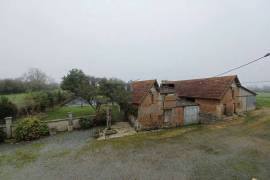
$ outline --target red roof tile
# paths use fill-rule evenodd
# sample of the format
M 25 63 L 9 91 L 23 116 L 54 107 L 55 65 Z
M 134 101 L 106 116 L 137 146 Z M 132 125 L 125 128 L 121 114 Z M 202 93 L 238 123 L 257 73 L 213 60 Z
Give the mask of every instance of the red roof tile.
M 200 79 L 187 80 L 179 81 L 170 81 L 165 83 L 165 84 L 169 83 L 175 84 L 175 90 L 178 96 L 181 97 L 199 98 L 210 99 L 214 99 L 221 100 L 227 90 L 235 80 L 240 86 L 240 82 L 235 74 L 234 76 L 233 76 L 229 76 L 219 77 Z
M 132 100 L 133 104 L 140 104 L 143 100 L 144 98 L 150 90 L 155 84 L 158 85 L 156 80 L 147 80 L 143 81 L 136 81 L 132 83 Z

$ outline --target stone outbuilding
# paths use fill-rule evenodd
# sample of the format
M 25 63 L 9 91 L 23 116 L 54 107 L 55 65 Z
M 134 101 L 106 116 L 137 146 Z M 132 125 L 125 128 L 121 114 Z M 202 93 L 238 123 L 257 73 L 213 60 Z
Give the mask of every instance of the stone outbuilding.
M 233 75 L 233 76 L 214 77 L 212 78 L 198 79 L 178 81 L 164 81 L 161 85 L 161 91 L 174 94 L 180 99 L 190 101 L 195 103 L 199 105 L 201 118 L 202 117 L 218 119 L 222 119 L 223 117 L 230 116 L 250 110 L 256 109 L 256 93 L 253 92 L 242 86 L 237 76 Z
M 179 81 L 163 81 L 160 87 L 156 80 L 136 81 L 132 83 L 132 102 L 138 109 L 138 113 L 137 117 L 132 117 L 131 121 L 137 130 L 162 128 L 183 126 L 185 125 L 215 121 L 220 120 L 226 117 L 235 115 L 252 110 L 256 109 L 256 93 L 242 86 L 237 76 L 233 75 L 234 76 L 228 76 L 199 79 Z
M 134 105 L 138 108 L 138 113 L 137 117 L 131 117 L 131 121 L 134 126 L 137 130 L 163 128 L 176 127 L 195 123 L 199 123 L 199 108 L 197 104 L 193 102 L 179 99 L 173 94 L 168 94 L 164 92 L 160 92 L 159 83 L 155 80 L 148 80 L 144 81 L 136 81 L 132 83 L 132 93 L 133 97 L 132 101 Z
M 199 122 L 199 107 L 197 103 L 190 101 L 184 100 L 179 98 L 174 94 L 167 94 L 161 91 L 161 96 L 163 97 L 164 101 L 163 110 L 164 108 L 164 126 L 167 127 L 174 127 L 188 125 L 194 124 L 198 124 Z
M 160 94 L 159 85 L 157 81 L 155 80 L 148 80 L 144 81 L 136 81 L 132 83 L 132 103 L 138 108 L 138 112 L 137 117 L 132 117 L 131 120 L 136 129 L 140 130 L 141 129 L 149 129 L 158 128 L 162 127 L 163 123 L 163 117 L 162 100 Z
M 256 109 L 256 95 L 258 95 L 254 92 L 242 86 L 239 89 L 239 93 L 238 97 L 239 101 L 239 106 L 238 111 L 241 112 L 245 112 L 250 111 Z

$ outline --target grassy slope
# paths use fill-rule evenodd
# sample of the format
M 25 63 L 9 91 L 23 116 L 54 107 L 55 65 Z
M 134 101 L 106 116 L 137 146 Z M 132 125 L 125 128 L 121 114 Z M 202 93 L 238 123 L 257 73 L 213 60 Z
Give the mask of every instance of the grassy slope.
M 62 119 L 67 117 L 68 112 L 72 112 L 74 115 L 75 116 L 79 117 L 82 116 L 92 115 L 94 114 L 94 110 L 90 106 L 78 107 L 68 107 L 65 106 L 61 107 L 57 107 L 52 110 L 48 111 L 45 118 L 41 118 L 44 120 L 47 120 Z M 0 96 L 4 96 L 8 97 L 11 101 L 19 107 L 19 108 L 23 106 L 24 102 L 24 99 L 27 94 L 28 93 L 23 93 L 19 94 L 3 95 L 0 95 Z M 122 115 L 123 114 L 119 114 L 117 106 L 114 106 L 113 109 L 113 115 L 112 113 L 113 119 L 120 119 Z
M 71 112 L 72 112 L 75 117 L 78 117 L 90 115 L 94 115 L 95 113 L 94 109 L 90 106 L 78 107 L 74 107 L 62 106 L 64 107 L 59 107 L 49 111 L 48 113 L 47 111 L 47 116 L 42 120 L 48 120 L 61 119 L 66 118 L 68 113 Z M 123 115 L 122 113 L 119 113 L 119 109 L 118 106 L 113 106 L 112 111 L 112 116 L 113 120 L 120 121 Z
M 27 94 L 28 93 L 22 93 L 20 94 L 16 94 L 4 95 L 0 95 L 0 96 L 4 96 L 8 97 L 10 101 L 11 101 L 19 107 L 23 106 L 24 102 L 24 99 Z
M 270 93 L 258 93 L 257 98 L 257 106 L 260 107 L 270 107 Z
M 78 107 L 72 107 L 64 106 L 62 107 L 58 107 L 54 109 L 49 111 L 47 114 L 46 118 L 44 118 L 44 120 L 48 120 L 59 119 L 66 118 L 68 113 L 71 112 L 72 112 L 75 117 L 85 116 L 89 115 L 93 115 L 94 114 L 94 110 L 90 106 Z

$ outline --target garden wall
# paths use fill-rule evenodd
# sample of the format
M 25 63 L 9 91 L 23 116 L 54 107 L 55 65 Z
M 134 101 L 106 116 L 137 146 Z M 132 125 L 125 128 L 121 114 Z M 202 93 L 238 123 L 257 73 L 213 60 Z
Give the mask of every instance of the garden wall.
M 72 114 L 69 114 L 69 117 L 64 119 L 59 119 L 47 121 L 42 121 L 42 123 L 46 123 L 47 124 L 49 128 L 50 134 L 54 134 L 57 132 L 71 131 L 75 129 L 80 129 L 79 119 L 82 117 L 75 117 L 73 118 Z M 15 136 L 16 125 L 13 123 L 11 118 L 6 118 L 6 124 L 0 124 L 0 129 L 1 129 L 6 133 L 8 138 L 11 138 Z

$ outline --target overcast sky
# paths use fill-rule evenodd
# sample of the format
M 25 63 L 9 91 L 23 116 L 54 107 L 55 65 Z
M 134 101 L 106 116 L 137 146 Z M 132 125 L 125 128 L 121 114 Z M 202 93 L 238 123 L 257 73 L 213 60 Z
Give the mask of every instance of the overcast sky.
M 177 80 L 212 76 L 262 56 L 270 51 L 270 0 L 264 0 L 177 0 L 0 0 L 0 78 L 17 77 L 32 67 L 39 68 L 58 81 L 72 68 L 81 68 L 86 74 L 103 77 L 116 77 L 124 80 L 163 79 Z M 270 80 L 270 58 L 269 58 L 233 73 L 238 75 L 242 81 L 253 81 Z

